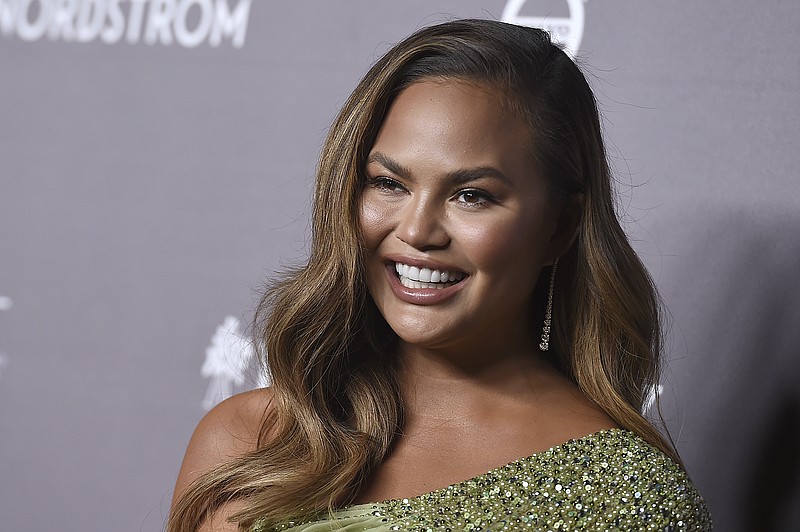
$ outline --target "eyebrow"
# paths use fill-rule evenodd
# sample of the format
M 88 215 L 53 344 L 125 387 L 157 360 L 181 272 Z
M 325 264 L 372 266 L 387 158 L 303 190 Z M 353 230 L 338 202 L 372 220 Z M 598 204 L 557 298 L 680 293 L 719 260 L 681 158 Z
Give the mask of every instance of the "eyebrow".
M 489 166 L 480 166 L 478 167 L 461 169 L 448 173 L 446 177 L 449 181 L 455 185 L 459 185 L 484 178 L 494 178 L 509 184 L 514 184 L 506 175 L 496 168 Z M 367 164 L 374 163 L 378 163 L 396 175 L 406 179 L 413 180 L 412 172 L 408 168 L 386 155 L 380 152 L 372 152 L 367 160 Z

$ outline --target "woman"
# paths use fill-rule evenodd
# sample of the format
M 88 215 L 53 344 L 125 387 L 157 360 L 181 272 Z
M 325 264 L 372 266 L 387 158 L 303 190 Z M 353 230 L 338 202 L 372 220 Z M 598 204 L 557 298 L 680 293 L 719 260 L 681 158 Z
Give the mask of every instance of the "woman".
M 665 529 L 710 529 L 705 504 L 683 471 L 676 451 L 640 413 L 648 389 L 658 378 L 660 356 L 659 303 L 650 279 L 631 248 L 615 216 L 609 175 L 594 97 L 579 69 L 542 31 L 484 20 L 462 20 L 423 29 L 394 47 L 367 73 L 334 122 L 321 155 L 315 199 L 312 252 L 307 265 L 288 276 L 265 298 L 256 315 L 259 344 L 265 344 L 274 387 L 237 396 L 219 405 L 201 422 L 191 440 L 177 484 L 168 530 L 372 530 Z

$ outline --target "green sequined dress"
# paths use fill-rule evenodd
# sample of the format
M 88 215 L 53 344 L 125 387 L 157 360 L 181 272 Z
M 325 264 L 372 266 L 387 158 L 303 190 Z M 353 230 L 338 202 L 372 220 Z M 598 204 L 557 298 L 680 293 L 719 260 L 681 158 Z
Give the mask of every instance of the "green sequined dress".
M 510 463 L 473 478 L 415 497 L 347 507 L 331 515 L 326 512 L 315 520 L 285 523 L 277 527 L 255 526 L 252 532 L 310 532 L 467 531 L 568 530 L 629 531 L 652 530 L 665 531 L 712 530 L 711 521 L 705 502 L 681 468 L 662 453 L 627 430 L 609 429 L 559 445 L 550 449 Z

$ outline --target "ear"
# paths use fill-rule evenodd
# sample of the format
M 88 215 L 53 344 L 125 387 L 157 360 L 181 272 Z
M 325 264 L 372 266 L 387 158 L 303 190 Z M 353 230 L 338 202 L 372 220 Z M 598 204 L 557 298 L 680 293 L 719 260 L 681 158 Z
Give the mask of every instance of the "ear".
M 584 207 L 585 199 L 583 193 L 576 193 L 568 196 L 563 200 L 557 213 L 556 224 L 556 228 L 551 238 L 550 245 L 551 255 L 550 260 L 563 256 L 567 253 L 574 243 L 580 230 Z

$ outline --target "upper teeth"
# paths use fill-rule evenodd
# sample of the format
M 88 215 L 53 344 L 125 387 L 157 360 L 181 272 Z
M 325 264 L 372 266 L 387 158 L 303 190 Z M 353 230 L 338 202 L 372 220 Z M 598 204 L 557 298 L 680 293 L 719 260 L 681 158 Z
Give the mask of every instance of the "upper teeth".
M 464 278 L 464 272 L 453 272 L 445 270 L 422 268 L 401 263 L 395 263 L 396 270 L 399 275 L 413 281 L 437 283 L 455 282 Z

